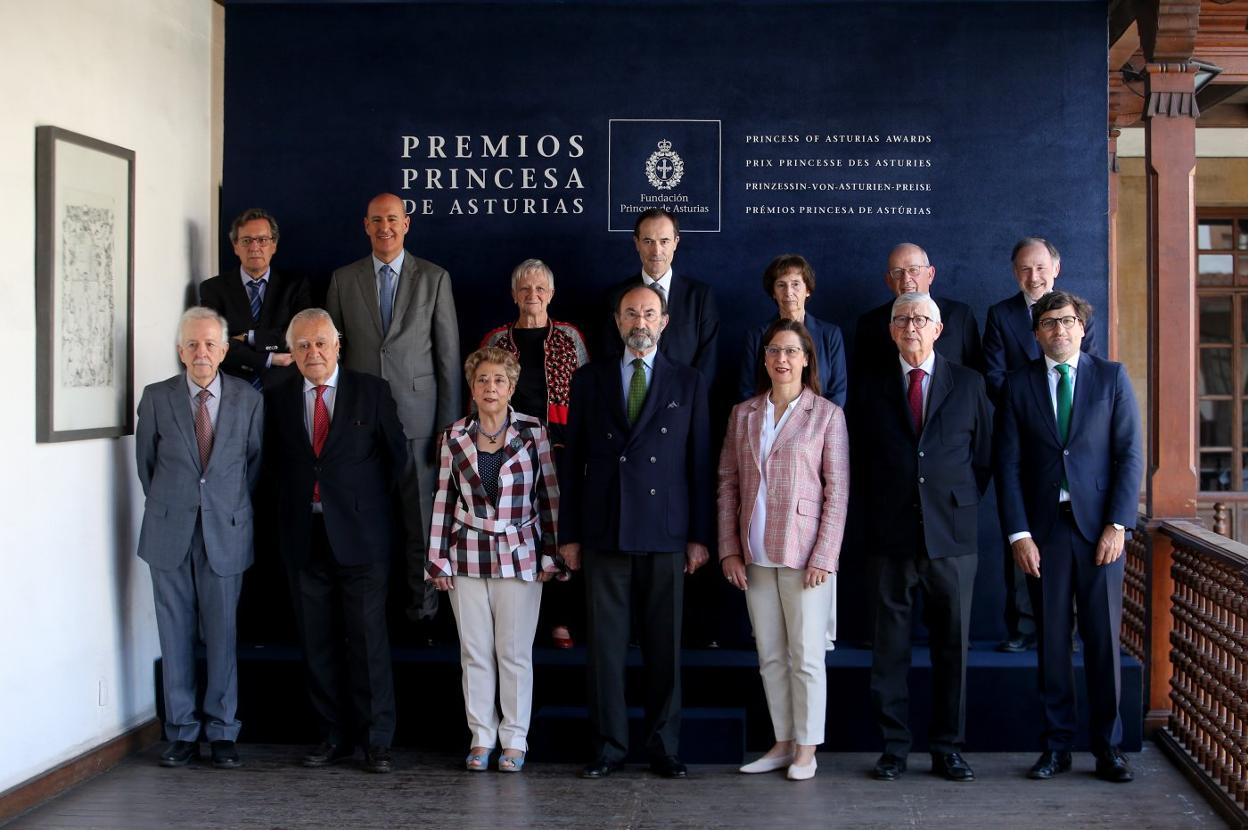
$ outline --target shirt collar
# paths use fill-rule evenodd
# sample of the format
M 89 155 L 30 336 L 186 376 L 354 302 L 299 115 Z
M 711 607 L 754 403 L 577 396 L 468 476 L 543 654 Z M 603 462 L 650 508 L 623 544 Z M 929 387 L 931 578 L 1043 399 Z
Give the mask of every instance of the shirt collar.
M 1077 372 L 1078 364 L 1080 357 L 1080 352 L 1076 351 L 1074 355 L 1064 363 Z M 1046 370 L 1050 373 L 1054 371 L 1056 366 L 1058 365 L 1058 361 L 1053 360 L 1046 354 L 1044 357 L 1046 365 Z
M 655 282 L 659 283 L 665 293 L 670 295 L 673 273 L 673 269 L 669 267 L 665 273 L 656 279 L 651 276 L 643 270 L 642 275 L 643 284 L 649 285 Z
M 220 400 L 222 381 L 219 369 L 213 379 L 206 388 L 211 394 L 214 399 Z M 192 397 L 197 396 L 201 388 L 191 377 L 189 372 L 184 373 L 189 393 Z
M 396 276 L 401 274 L 405 253 L 405 249 L 401 249 L 392 262 L 386 263 L 381 260 L 375 255 L 372 256 L 374 276 L 376 276 L 384 265 L 388 265 L 395 272 Z
M 626 346 L 621 362 L 621 369 L 631 368 L 633 360 L 637 358 Z M 654 359 L 657 352 L 657 348 L 652 350 L 647 354 L 642 357 L 643 363 L 649 369 L 653 370 Z
M 323 385 L 332 388 L 336 389 L 341 366 L 338 366 Z M 305 395 L 308 391 L 316 389 L 317 385 L 304 378 L 303 389 Z
M 240 266 L 239 272 L 245 286 L 255 280 L 265 283 L 266 286 L 271 273 L 271 267 L 267 269 L 259 278 L 253 278 L 244 268 Z
M 910 371 L 914 369 L 921 369 L 925 372 L 927 377 L 931 377 L 934 366 L 936 353 L 934 349 L 918 367 L 913 367 L 898 354 L 898 359 L 903 372 L 903 377 L 908 378 Z

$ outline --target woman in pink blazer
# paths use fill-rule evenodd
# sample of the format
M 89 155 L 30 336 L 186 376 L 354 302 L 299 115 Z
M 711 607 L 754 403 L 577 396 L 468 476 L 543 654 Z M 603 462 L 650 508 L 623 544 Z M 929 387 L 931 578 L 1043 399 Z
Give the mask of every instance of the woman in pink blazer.
M 825 637 L 846 516 L 849 474 L 847 429 L 841 408 L 821 396 L 813 341 L 803 325 L 781 317 L 763 334 L 764 359 L 758 394 L 733 408 L 720 458 L 718 493 L 718 528 L 720 564 L 729 583 L 744 591 L 757 645 L 760 670 L 777 743 L 764 756 L 740 769 L 744 774 L 786 769 L 789 780 L 809 780 L 816 772 L 815 748 L 823 742 L 826 699 Z

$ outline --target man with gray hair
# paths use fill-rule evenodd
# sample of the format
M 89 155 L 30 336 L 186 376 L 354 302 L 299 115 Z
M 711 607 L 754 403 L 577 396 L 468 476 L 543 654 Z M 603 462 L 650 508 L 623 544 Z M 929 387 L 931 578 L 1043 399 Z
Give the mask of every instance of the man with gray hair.
M 397 508 L 412 489 L 402 486 L 409 464 L 407 442 L 389 386 L 383 379 L 338 366 L 339 334 L 328 312 L 314 307 L 294 315 L 286 339 L 300 374 L 268 391 L 265 430 L 266 464 L 275 486 L 280 524 L 279 549 L 287 565 L 307 669 L 309 694 L 321 742 L 303 757 L 304 767 L 322 767 L 350 758 L 358 745 L 365 749 L 363 769 L 379 774 L 392 771 L 390 748 L 395 728 L 395 704 L 385 607 L 391 559 L 403 548 L 403 524 Z
M 982 375 L 940 355 L 934 347 L 943 330 L 940 307 L 927 293 L 902 293 L 893 303 L 889 326 L 898 358 L 890 365 L 857 380 L 850 405 L 853 488 L 859 494 L 876 588 L 874 646 L 870 685 L 872 706 L 882 733 L 884 749 L 872 772 L 877 780 L 895 780 L 906 771 L 910 747 L 908 676 L 911 660 L 911 616 L 915 593 L 922 592 L 930 638 L 933 701 L 929 740 L 933 772 L 955 782 L 972 781 L 975 775 L 960 753 L 964 740 L 966 658 L 977 553 L 978 504 L 991 476 L 991 415 Z
M 248 384 L 217 371 L 227 350 L 228 326 L 214 310 L 195 306 L 181 315 L 176 350 L 187 371 L 146 387 L 139 403 L 135 448 L 138 475 L 146 501 L 137 555 L 150 565 L 161 654 L 165 734 L 170 743 L 160 756 L 161 766 L 183 766 L 198 755 L 200 734 L 210 742 L 212 766 L 231 769 L 241 765 L 235 744 L 241 726 L 237 716 L 236 613 L 244 572 L 253 562 L 251 493 L 259 477 L 263 418 L 262 397 Z M 207 680 L 201 713 L 197 713 L 195 643 L 201 635 L 207 651 Z

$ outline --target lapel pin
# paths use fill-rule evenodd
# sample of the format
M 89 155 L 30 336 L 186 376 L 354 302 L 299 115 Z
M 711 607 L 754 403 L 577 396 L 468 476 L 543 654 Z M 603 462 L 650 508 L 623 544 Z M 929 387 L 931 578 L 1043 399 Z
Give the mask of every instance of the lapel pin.
M 667 406 L 668 409 L 672 409 L 679 408 L 680 405 L 678 401 L 672 400 Z

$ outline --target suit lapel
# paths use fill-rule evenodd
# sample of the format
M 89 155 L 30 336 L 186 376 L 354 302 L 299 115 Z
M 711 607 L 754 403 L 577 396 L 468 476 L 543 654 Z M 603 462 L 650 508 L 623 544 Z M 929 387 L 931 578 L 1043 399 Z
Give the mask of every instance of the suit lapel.
M 1033 360 L 1041 357 L 1041 351 L 1033 333 L 1031 315 L 1024 297 L 1020 292 L 1011 304 L 1010 311 L 1010 323 L 1008 327 L 1015 338 L 1022 353 L 1026 355 Z
M 902 433 L 914 439 L 916 438 L 910 413 L 908 401 L 903 389 L 907 381 L 907 375 L 898 376 L 900 363 L 892 362 L 885 374 L 878 379 L 883 383 L 883 396 L 885 403 L 884 412 L 891 413 L 893 417 L 897 419 Z
M 283 389 L 283 398 L 276 402 L 286 411 L 285 424 L 297 425 L 295 442 L 309 458 L 313 456 L 311 438 L 306 420 L 303 389 L 305 380 L 300 376 L 291 380 Z
M 1072 403 L 1071 418 L 1068 430 L 1067 445 L 1071 443 L 1082 426 L 1082 416 L 1090 408 L 1089 399 L 1095 389 L 1099 387 L 1098 368 L 1085 354 L 1081 354 L 1077 363 L 1074 393 Z
M 354 382 L 346 372 L 340 368 L 334 399 L 334 408 L 326 441 L 322 449 L 322 457 L 330 452 L 349 428 L 348 424 L 358 390 Z M 309 436 L 309 446 L 311 446 L 311 441 Z
M 801 434 L 805 431 L 805 427 L 811 416 L 814 395 L 809 389 L 803 388 L 796 403 L 794 410 L 773 440 L 771 452 L 775 452 L 779 448 L 792 440 L 795 435 Z
M 387 340 L 394 336 L 398 336 L 398 332 L 401 328 L 400 321 L 404 319 L 415 292 L 418 275 L 414 257 L 409 252 L 405 251 L 402 267 L 397 286 L 390 330 Z
M 1061 444 L 1060 438 L 1058 434 L 1053 402 L 1050 395 L 1047 376 L 1047 363 L 1041 358 L 1032 363 L 1027 374 L 1033 397 L 1033 404 L 1042 415 L 1040 416 L 1047 426 L 1055 443 Z
M 377 287 L 377 277 L 373 267 L 373 258 L 371 254 L 360 263 L 355 275 L 356 286 L 360 296 L 360 301 L 369 311 L 370 317 L 374 324 L 380 341 L 383 335 L 379 304 L 379 297 Z M 408 256 L 405 254 L 405 263 Z
M 659 353 L 654 357 L 652 376 L 642 408 L 635 423 L 630 431 L 634 433 L 655 415 L 660 406 L 666 406 L 668 402 L 667 396 L 668 379 L 670 363 Z M 620 394 L 622 399 L 623 392 L 621 387 Z
M 952 390 L 952 379 L 950 370 L 945 359 L 937 355 L 933 367 L 932 376 L 930 380 L 925 414 L 923 421 L 924 431 L 933 422 Z
M 756 398 L 751 404 L 746 420 L 747 441 L 749 445 L 752 457 L 758 469 L 761 470 L 763 466 L 763 460 L 760 456 L 761 445 L 760 440 L 761 423 L 765 413 L 765 405 L 762 400 Z
M 241 275 L 236 271 L 232 273 L 223 274 L 226 302 L 231 316 L 248 320 L 253 319 L 251 315 L 250 298 L 247 290 L 244 286 Z M 270 271 L 270 278 L 269 287 L 266 291 L 266 302 L 267 300 L 267 291 L 272 289 L 272 275 Z
M 214 430 L 214 449 L 219 443 L 231 440 L 233 435 L 237 432 L 236 422 L 239 415 L 239 409 L 236 390 L 230 388 L 225 376 L 221 376 L 221 394 L 218 403 L 218 411 L 217 420 Z M 212 468 L 216 453 L 212 452 L 209 457 L 208 467 Z
M 456 474 L 451 479 L 467 482 L 472 496 L 467 502 L 473 505 L 489 505 L 489 499 L 479 475 L 477 465 L 477 452 L 476 442 L 471 430 L 466 427 L 450 437 L 448 444 L 452 457 L 451 465 Z M 492 507 L 487 507 L 487 516 L 491 515 Z
M 197 468 L 201 468 L 198 445 L 191 413 L 189 392 L 185 373 L 170 380 L 169 389 L 169 401 L 173 411 L 174 420 L 193 458 Z

